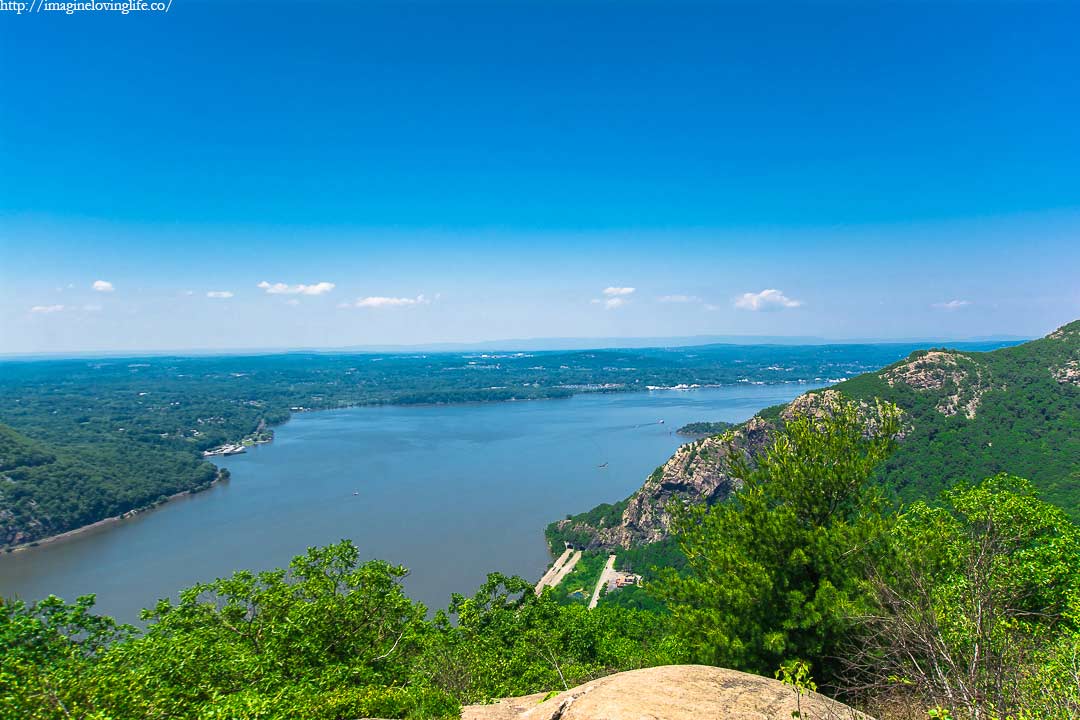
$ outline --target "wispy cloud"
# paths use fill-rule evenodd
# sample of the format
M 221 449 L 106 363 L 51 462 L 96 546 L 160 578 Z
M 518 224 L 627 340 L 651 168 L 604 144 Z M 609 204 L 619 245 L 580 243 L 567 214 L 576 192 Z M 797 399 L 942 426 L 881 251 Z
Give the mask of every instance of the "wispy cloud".
M 303 284 L 290 285 L 281 282 L 273 283 L 264 280 L 257 285 L 257 287 L 264 290 L 269 294 L 295 294 L 315 296 L 322 295 L 330 292 L 336 287 L 335 283 L 323 281 L 309 285 Z
M 230 291 L 210 291 L 206 293 L 207 298 L 211 298 L 224 299 L 231 298 L 235 295 Z
M 87 304 L 80 306 L 57 304 L 52 305 L 37 305 L 30 308 L 30 312 L 41 314 L 49 314 L 63 312 L 100 312 L 104 307 L 99 304 Z
M 342 308 L 386 308 L 423 305 L 430 304 L 432 300 L 421 294 L 414 297 L 396 297 L 374 296 L 359 298 L 354 302 L 350 303 L 343 303 L 338 306 Z
M 92 283 L 92 290 L 99 292 L 113 292 L 115 288 L 111 282 L 103 280 L 97 280 Z
M 673 295 L 666 295 L 658 297 L 657 301 L 661 303 L 678 304 L 698 303 L 702 302 L 701 298 L 694 296 L 678 294 Z
M 602 291 L 604 295 L 609 297 L 626 296 L 633 294 L 636 290 L 636 288 L 630 287 L 607 287 Z
M 934 303 L 932 307 L 949 311 L 954 311 L 962 308 L 971 305 L 971 302 L 967 300 L 954 299 L 949 301 Z
M 592 299 L 590 302 L 594 304 L 600 304 L 607 310 L 612 310 L 624 306 L 626 303 L 626 299 L 619 297 L 611 297 L 613 298 L 602 299 Z
M 286 301 L 287 306 L 288 305 L 293 306 L 298 306 L 300 303 L 300 301 L 294 298 L 291 298 Z
M 766 289 L 756 293 L 745 293 L 737 297 L 733 303 L 736 308 L 752 311 L 772 311 L 800 307 L 804 302 L 787 297 L 779 289 Z
M 603 298 L 594 298 L 589 302 L 602 305 L 607 310 L 611 310 L 616 309 L 625 305 L 629 296 L 636 292 L 636 288 L 630 287 L 608 287 L 602 290 Z

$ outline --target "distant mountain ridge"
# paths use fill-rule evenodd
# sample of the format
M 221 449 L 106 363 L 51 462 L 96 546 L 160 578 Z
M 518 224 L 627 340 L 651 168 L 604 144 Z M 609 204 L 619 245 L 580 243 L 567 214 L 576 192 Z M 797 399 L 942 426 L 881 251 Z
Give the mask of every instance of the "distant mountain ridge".
M 1058 329 L 1041 339 L 988 352 L 965 352 L 949 349 L 921 350 L 881 370 L 857 376 L 824 390 L 811 391 L 786 406 L 771 407 L 727 432 L 688 442 L 648 477 L 642 487 L 628 499 L 550 524 L 547 535 L 554 545 L 563 540 L 591 548 L 628 548 L 666 539 L 671 519 L 666 509 L 670 501 L 717 503 L 738 489 L 738 481 L 730 474 L 728 460 L 731 451 L 753 454 L 766 446 L 785 417 L 832 392 L 861 402 L 881 399 L 895 403 L 903 410 L 908 427 L 902 444 L 880 470 L 880 479 L 903 501 L 932 497 L 959 481 L 976 481 L 1003 471 L 1031 479 L 1044 499 L 1060 506 L 1080 521 L 1080 319 Z
M 558 352 L 565 351 L 640 350 L 674 348 L 687 349 L 722 345 L 759 346 L 876 345 L 947 344 L 951 346 L 968 345 L 1007 345 L 1031 340 L 1030 336 L 1004 334 L 958 338 L 938 336 L 892 338 L 831 338 L 816 336 L 715 335 L 616 337 L 577 337 L 519 338 L 473 341 L 454 341 L 411 344 L 378 344 L 331 347 L 245 347 L 213 348 L 167 348 L 136 350 L 49 351 L 45 352 L 0 352 L 0 362 L 10 360 L 108 359 L 264 356 L 269 355 L 307 354 L 322 355 L 365 353 L 407 354 L 412 353 L 514 352 Z

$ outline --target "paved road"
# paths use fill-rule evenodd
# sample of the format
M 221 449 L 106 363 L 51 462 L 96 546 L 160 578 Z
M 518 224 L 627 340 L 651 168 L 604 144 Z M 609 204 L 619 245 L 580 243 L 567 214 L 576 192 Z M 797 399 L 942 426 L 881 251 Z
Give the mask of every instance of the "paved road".
M 613 580 L 615 576 L 614 565 L 616 559 L 616 555 L 610 554 L 598 580 L 588 606 L 590 610 L 597 606 L 601 591 L 603 587 L 609 580 Z
M 541 578 L 536 585 L 536 594 L 539 595 L 543 588 L 551 583 L 551 581 L 554 576 L 574 551 L 568 547 L 555 561 L 549 568 Z
M 540 595 L 545 587 L 549 586 L 553 587 L 558 585 L 566 575 L 570 572 L 580 559 L 582 555 L 581 551 L 567 549 L 555 562 L 538 582 L 535 587 L 535 594 Z

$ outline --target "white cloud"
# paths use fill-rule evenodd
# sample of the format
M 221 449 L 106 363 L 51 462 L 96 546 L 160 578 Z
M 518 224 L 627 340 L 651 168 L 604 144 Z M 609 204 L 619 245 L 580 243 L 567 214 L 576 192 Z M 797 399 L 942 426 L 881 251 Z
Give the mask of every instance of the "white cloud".
M 636 291 L 636 288 L 630 287 L 607 287 L 602 291 L 604 295 L 609 297 L 628 296 L 632 294 Z
M 103 309 L 101 305 L 97 304 L 89 304 L 77 306 L 58 304 L 52 305 L 37 305 L 30 308 L 30 313 L 49 314 L 61 312 L 76 312 L 80 311 L 87 312 L 98 312 Z
M 610 297 L 605 299 L 594 299 L 590 300 L 591 303 L 601 305 L 607 310 L 616 309 L 625 305 L 627 301 L 625 298 L 619 297 Z
M 101 292 L 113 292 L 115 288 L 111 282 L 102 280 L 95 280 L 91 286 L 94 291 Z
M 230 291 L 210 291 L 205 294 L 209 298 L 213 298 L 224 299 L 231 298 L 235 295 Z
M 945 302 L 933 303 L 934 308 L 942 309 L 948 311 L 954 311 L 971 304 L 971 301 L 956 299 Z
M 290 299 L 286 301 L 286 304 L 292 306 L 298 306 L 300 303 L 300 301 L 294 298 L 290 298 Z
M 802 301 L 792 299 L 783 294 L 779 289 L 766 289 L 756 293 L 745 293 L 735 299 L 734 304 L 736 308 L 753 311 L 771 311 L 789 308 L 795 308 L 803 305 Z
M 675 295 L 667 295 L 658 297 L 657 301 L 661 303 L 701 303 L 701 298 L 693 296 L 677 294 Z
M 263 289 L 269 294 L 296 294 L 317 296 L 328 293 L 336 287 L 335 283 L 323 281 L 310 285 L 303 284 L 291 285 L 279 282 L 273 283 L 264 280 L 257 285 L 258 288 Z
M 346 308 L 352 307 L 361 308 L 384 308 L 423 305 L 431 304 L 431 300 L 421 293 L 414 298 L 408 297 L 395 297 L 373 296 L 358 298 L 354 303 L 342 303 L 337 307 Z
M 636 288 L 630 287 L 607 287 L 601 291 L 605 298 L 601 299 L 597 298 L 590 300 L 591 303 L 602 305 L 607 310 L 611 310 L 616 309 L 625 305 L 629 296 L 636 292 Z

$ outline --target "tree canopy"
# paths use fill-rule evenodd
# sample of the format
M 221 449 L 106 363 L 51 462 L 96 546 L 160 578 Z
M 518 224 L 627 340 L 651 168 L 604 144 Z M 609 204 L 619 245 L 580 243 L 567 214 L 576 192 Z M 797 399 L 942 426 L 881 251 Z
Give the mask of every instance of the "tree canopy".
M 675 624 L 696 660 L 770 675 L 785 659 L 815 660 L 829 674 L 851 613 L 867 602 L 867 588 L 862 575 L 861 554 L 877 541 L 886 527 L 884 499 L 871 475 L 892 450 L 901 424 L 896 406 L 880 404 L 873 408 L 839 400 L 818 415 L 806 414 L 793 418 L 752 468 L 744 460 L 733 468 L 743 486 L 731 500 L 708 507 L 700 504 L 677 510 L 674 534 L 687 561 L 683 571 L 669 570 L 650 586 L 673 612 Z

